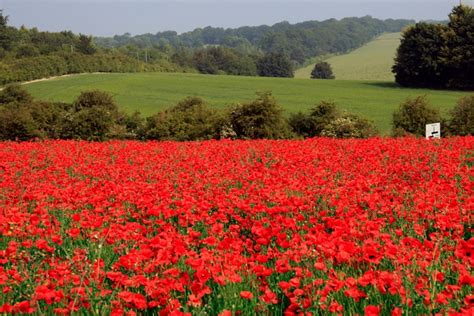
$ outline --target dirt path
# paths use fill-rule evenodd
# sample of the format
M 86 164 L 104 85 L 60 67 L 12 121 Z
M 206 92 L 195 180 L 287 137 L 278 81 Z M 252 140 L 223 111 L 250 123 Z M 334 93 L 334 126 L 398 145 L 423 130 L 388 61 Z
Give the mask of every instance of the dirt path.
M 80 73 L 68 74 L 57 76 L 47 77 L 33 80 L 21 82 L 19 82 L 20 85 L 24 85 L 38 82 L 47 81 L 55 79 L 73 76 L 88 74 L 104 74 L 104 72 L 95 72 L 93 73 Z M 0 91 L 2 91 L 4 88 L 5 87 L 0 87 Z
M 57 76 L 42 78 L 29 81 L 21 82 L 20 83 L 21 85 L 25 85 L 27 84 L 39 82 L 51 80 L 60 78 L 72 76 L 75 75 L 79 75 L 77 74 L 67 74 L 63 75 Z

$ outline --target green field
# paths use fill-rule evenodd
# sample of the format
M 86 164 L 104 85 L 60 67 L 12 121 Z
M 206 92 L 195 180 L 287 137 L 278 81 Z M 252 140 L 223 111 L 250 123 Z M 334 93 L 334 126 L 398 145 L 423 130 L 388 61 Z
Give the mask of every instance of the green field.
M 426 95 L 434 106 L 446 113 L 464 93 L 459 92 L 401 88 L 390 82 L 330 80 L 319 80 L 272 78 L 160 73 L 135 73 L 131 74 L 83 74 L 28 84 L 24 85 L 34 97 L 44 100 L 71 102 L 82 91 L 94 89 L 104 90 L 112 94 L 120 107 L 128 111 L 139 110 L 143 115 L 147 116 L 172 105 L 187 96 L 200 96 L 212 107 L 223 108 L 230 104 L 254 99 L 256 91 L 272 91 L 278 102 L 288 112 L 305 111 L 321 100 L 333 100 L 342 108 L 374 120 L 382 133 L 389 133 L 392 113 L 402 101 L 411 96 Z
M 394 62 L 394 58 L 396 55 L 396 50 L 400 42 L 400 33 L 388 33 L 379 37 L 365 45 L 347 54 L 331 57 L 325 60 L 332 66 L 336 79 L 349 80 L 372 80 L 393 81 L 395 76 L 391 72 L 391 68 Z M 314 65 L 299 69 L 295 73 L 295 77 L 300 78 L 309 78 Z

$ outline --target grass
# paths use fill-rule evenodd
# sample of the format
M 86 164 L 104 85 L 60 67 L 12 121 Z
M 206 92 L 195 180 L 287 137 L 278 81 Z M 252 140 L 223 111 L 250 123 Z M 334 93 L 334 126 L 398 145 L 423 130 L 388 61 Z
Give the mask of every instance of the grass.
M 394 58 L 396 54 L 396 50 L 400 42 L 400 33 L 388 33 L 381 36 L 361 47 L 347 54 L 332 57 L 325 59 L 332 66 L 336 79 L 349 80 L 370 80 L 393 81 L 394 77 L 391 68 L 394 62 Z M 309 78 L 314 65 L 313 64 L 295 71 L 295 77 L 300 78 Z
M 104 90 L 112 94 L 121 108 L 129 112 L 139 110 L 143 115 L 148 116 L 174 104 L 187 96 L 201 96 L 210 106 L 223 109 L 232 103 L 254 100 L 256 91 L 272 91 L 278 102 L 288 113 L 308 110 L 321 100 L 334 100 L 340 108 L 374 120 L 381 132 L 387 134 L 390 130 L 392 113 L 405 98 L 420 95 L 427 95 L 432 104 L 444 113 L 454 106 L 457 100 L 467 94 L 462 92 L 401 88 L 390 82 L 367 81 L 319 80 L 225 76 L 189 74 L 154 73 L 135 73 L 131 74 L 86 74 L 66 77 L 24 85 L 34 97 L 44 100 L 70 102 L 82 91 L 94 89 Z

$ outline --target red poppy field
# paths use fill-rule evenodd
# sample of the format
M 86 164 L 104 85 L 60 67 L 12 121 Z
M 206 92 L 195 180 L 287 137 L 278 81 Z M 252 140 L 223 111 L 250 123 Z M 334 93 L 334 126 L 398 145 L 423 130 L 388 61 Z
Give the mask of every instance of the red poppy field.
M 131 142 L 115 141 L 100 143 L 57 141 L 30 143 L 0 143 L 0 313 L 124 315 L 319 315 L 323 314 L 398 315 L 432 314 L 473 315 L 474 211 L 474 137 L 429 141 L 413 138 L 354 140 L 314 139 L 302 141 L 217 141 L 184 143 L 166 142 Z

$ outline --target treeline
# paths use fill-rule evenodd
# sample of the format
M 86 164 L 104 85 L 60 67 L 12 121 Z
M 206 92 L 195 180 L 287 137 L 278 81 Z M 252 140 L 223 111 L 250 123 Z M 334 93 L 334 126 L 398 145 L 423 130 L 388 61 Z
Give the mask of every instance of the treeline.
M 40 32 L 36 28 L 28 29 L 24 27 L 16 28 L 8 25 L 8 16 L 4 16 L 0 10 L 0 85 L 12 82 L 23 81 L 74 73 L 93 72 L 131 72 L 154 71 L 184 71 L 181 67 L 171 61 L 170 57 L 164 53 L 150 55 L 147 62 L 129 54 L 127 50 L 113 50 L 100 48 L 95 45 L 92 37 L 81 34 L 77 35 L 69 31 L 59 32 Z
M 133 36 L 127 33 L 123 35 L 117 35 L 111 38 L 99 37 L 94 39 L 98 46 L 108 48 L 118 48 L 130 46 L 144 48 L 156 48 L 172 50 L 188 48 L 196 49 L 208 46 L 224 46 L 246 55 L 257 55 L 263 53 L 280 53 L 288 57 L 295 65 L 302 65 L 307 59 L 324 54 L 343 53 L 358 48 L 380 34 L 386 32 L 399 32 L 408 25 L 416 23 L 411 20 L 380 20 L 367 16 L 360 18 L 345 18 L 340 20 L 332 19 L 321 21 L 310 21 L 294 24 L 283 22 L 270 26 L 265 25 L 254 27 L 247 26 L 234 29 L 216 28 L 212 27 L 198 28 L 192 31 L 181 34 L 171 31 Z
M 124 73 L 154 71 L 164 71 L 168 72 L 181 70 L 178 66 L 166 62 L 145 64 L 125 55 L 113 53 L 96 53 L 93 55 L 86 55 L 78 53 L 56 53 L 56 54 L 41 56 L 24 58 L 12 60 L 8 62 L 0 62 L 0 84 L 2 85 L 13 82 L 27 81 L 36 79 L 69 74 L 80 73 L 107 72 Z
M 438 24 L 418 23 L 404 32 L 398 51 L 393 71 L 395 74 L 396 82 L 403 86 L 444 89 L 453 89 L 474 90 L 474 8 L 463 5 L 455 6 L 449 16 L 449 22 L 445 24 Z
M 85 72 L 132 72 L 155 71 L 180 72 L 197 72 L 205 74 L 220 74 L 258 76 L 293 77 L 293 71 L 295 67 L 302 64 L 309 58 L 328 53 L 342 53 L 362 45 L 381 33 L 398 31 L 414 21 L 404 20 L 379 20 L 368 17 L 337 20 L 333 19 L 321 22 L 313 21 L 291 25 L 287 21 L 270 26 L 246 27 L 235 29 L 225 29 L 208 27 L 179 35 L 175 32 L 161 32 L 154 35 L 148 34 L 132 37 L 127 34 L 110 38 L 95 38 L 81 34 L 75 34 L 69 31 L 59 32 L 41 32 L 35 28 L 29 29 L 24 27 L 16 28 L 8 25 L 8 16 L 4 16 L 0 10 L 0 84 L 37 79 L 46 77 Z
M 332 102 L 322 101 L 306 113 L 301 112 L 292 114 L 287 119 L 283 114 L 283 110 L 269 92 L 257 94 L 257 98 L 252 101 L 233 105 L 222 111 L 209 108 L 201 98 L 189 97 L 179 102 L 174 106 L 146 118 L 142 117 L 139 112 L 129 114 L 122 112 L 109 94 L 99 91 L 87 91 L 80 94 L 73 103 L 55 103 L 34 100 L 20 85 L 10 85 L 0 92 L 0 140 L 26 141 L 36 139 L 77 139 L 101 141 L 112 139 L 162 140 L 187 141 L 230 138 L 231 139 L 281 139 L 314 137 L 357 138 L 366 138 L 378 135 L 378 131 L 370 120 L 358 116 L 341 110 Z M 407 99 L 394 114 L 393 121 L 393 136 L 416 135 L 423 136 L 425 124 L 441 121 L 443 126 L 443 135 L 474 135 L 474 95 L 460 99 L 453 109 L 449 120 L 441 118 L 438 112 L 432 109 L 425 98 Z

